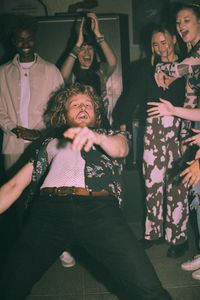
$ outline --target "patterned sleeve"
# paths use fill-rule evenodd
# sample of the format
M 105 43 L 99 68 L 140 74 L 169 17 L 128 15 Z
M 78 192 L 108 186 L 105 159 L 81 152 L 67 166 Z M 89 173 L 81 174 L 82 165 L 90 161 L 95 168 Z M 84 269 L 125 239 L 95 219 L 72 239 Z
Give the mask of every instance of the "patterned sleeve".
M 194 86 L 191 86 L 191 79 L 187 77 L 186 78 L 185 95 L 184 107 L 189 108 L 193 108 L 197 107 L 198 102 L 198 98 L 199 96 L 197 94 Z
M 111 129 L 107 130 L 106 129 L 98 128 L 99 129 L 94 129 L 95 132 L 96 130 L 96 132 L 108 135 L 113 135 L 111 136 L 115 135 L 120 134 L 124 135 L 127 139 L 131 139 L 131 135 L 128 131 L 118 130 Z
M 47 146 L 52 139 L 53 138 L 46 138 L 42 143 L 35 151 L 35 157 L 33 163 L 33 167 L 34 167 L 32 175 L 32 181 L 37 182 L 39 182 L 40 179 L 43 175 L 47 169 L 49 165 L 47 150 Z
M 181 77 L 185 76 L 189 74 L 192 75 L 192 74 L 196 74 L 197 71 L 199 71 L 200 59 L 200 42 L 191 53 L 189 57 L 185 59 L 181 62 L 180 63 L 176 62 L 164 64 L 163 63 L 157 64 L 156 69 L 156 73 L 163 72 L 170 76 L 177 77 Z

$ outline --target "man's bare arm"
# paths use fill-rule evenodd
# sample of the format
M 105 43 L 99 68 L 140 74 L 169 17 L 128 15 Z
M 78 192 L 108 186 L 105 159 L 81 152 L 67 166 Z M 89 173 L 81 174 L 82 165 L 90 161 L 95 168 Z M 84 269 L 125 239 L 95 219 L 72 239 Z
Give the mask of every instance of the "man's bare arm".
M 129 149 L 128 142 L 125 136 L 121 134 L 120 133 L 112 136 L 98 133 L 86 127 L 82 128 L 83 127 L 73 127 L 75 128 L 71 128 L 64 132 L 64 136 L 73 140 L 72 145 L 72 149 L 77 150 L 81 150 L 83 147 L 85 151 L 89 151 L 93 145 L 99 145 L 109 156 L 114 157 L 124 157 L 128 155 Z
M 0 189 L 0 213 L 2 213 L 10 207 L 18 198 L 26 187 L 30 184 L 32 175 L 33 168 L 32 164 L 28 163 L 13 177 L 13 178 L 3 185 Z

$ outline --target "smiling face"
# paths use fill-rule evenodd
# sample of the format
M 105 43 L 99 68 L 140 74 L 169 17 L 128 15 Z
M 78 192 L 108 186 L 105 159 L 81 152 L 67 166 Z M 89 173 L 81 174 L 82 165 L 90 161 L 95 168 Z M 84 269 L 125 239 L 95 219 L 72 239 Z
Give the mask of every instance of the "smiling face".
M 29 62 L 34 61 L 34 51 L 35 43 L 33 33 L 29 30 L 19 30 L 18 32 L 17 30 L 13 38 L 13 42 L 15 46 L 17 51 L 19 54 L 20 62 Z
M 160 60 L 164 62 L 171 61 L 174 57 L 175 53 L 174 52 L 174 46 L 176 42 L 176 37 L 171 35 L 168 31 L 163 32 L 157 32 L 153 33 L 152 38 L 152 50 L 153 54 L 154 52 L 162 59 Z
M 183 9 L 178 12 L 176 20 L 176 27 L 179 34 L 185 43 L 190 43 L 194 46 L 199 40 L 200 38 L 200 21 L 191 9 Z
M 65 107 L 67 112 L 66 115 L 67 122 L 70 126 L 75 127 L 79 126 L 81 127 L 90 126 L 94 126 L 95 124 L 95 113 L 93 103 L 91 99 L 88 95 L 80 93 L 70 97 L 66 103 Z
M 89 69 L 93 62 L 94 56 L 94 49 L 91 45 L 85 44 L 83 46 L 82 44 L 81 51 L 79 53 L 78 57 L 80 65 L 81 68 L 84 69 Z

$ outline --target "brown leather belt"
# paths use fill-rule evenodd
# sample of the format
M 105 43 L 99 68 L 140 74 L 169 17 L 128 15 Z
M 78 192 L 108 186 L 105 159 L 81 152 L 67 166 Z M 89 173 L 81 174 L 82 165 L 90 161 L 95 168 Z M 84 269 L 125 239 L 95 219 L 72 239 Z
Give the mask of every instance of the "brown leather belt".
M 112 194 L 110 192 L 106 190 L 102 190 L 97 192 L 87 190 L 86 188 L 72 187 L 45 187 L 40 190 L 40 195 L 54 195 L 65 196 L 71 194 L 85 196 L 108 196 Z

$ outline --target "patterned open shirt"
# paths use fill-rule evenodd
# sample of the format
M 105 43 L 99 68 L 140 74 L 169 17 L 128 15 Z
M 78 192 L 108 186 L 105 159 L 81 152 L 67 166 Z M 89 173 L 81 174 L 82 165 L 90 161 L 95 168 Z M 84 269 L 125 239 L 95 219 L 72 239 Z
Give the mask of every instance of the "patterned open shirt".
M 91 150 L 88 152 L 81 150 L 81 155 L 85 162 L 85 167 L 84 171 L 85 179 L 85 185 L 88 190 L 94 191 L 107 190 L 114 194 L 114 195 L 118 200 L 120 205 L 122 201 L 122 176 L 123 158 L 113 158 L 108 155 L 98 146 L 93 146 Z M 49 137 L 44 140 L 40 148 L 41 149 L 36 150 L 36 156 L 33 162 L 34 168 L 32 176 L 31 191 L 32 196 L 37 188 L 41 184 L 42 178 L 44 178 L 48 171 L 49 166 L 47 148 L 48 144 L 55 138 Z M 92 129 L 99 133 L 103 133 L 109 135 L 123 134 L 127 137 L 128 136 L 126 132 L 117 130 Z

